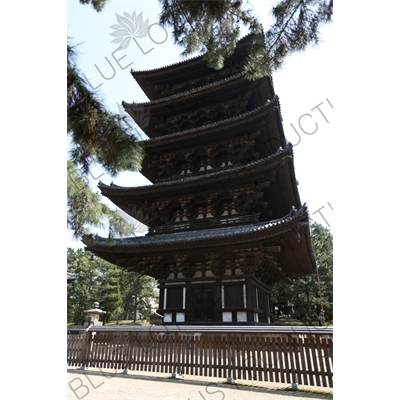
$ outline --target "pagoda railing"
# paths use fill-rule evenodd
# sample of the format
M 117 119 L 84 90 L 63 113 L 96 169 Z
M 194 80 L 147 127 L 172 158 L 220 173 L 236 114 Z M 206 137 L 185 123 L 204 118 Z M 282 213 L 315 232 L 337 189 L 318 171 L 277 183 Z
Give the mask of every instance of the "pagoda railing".
M 296 327 L 250 326 L 245 327 L 231 326 L 115 326 L 92 326 L 86 330 L 67 335 L 68 341 L 67 362 L 69 366 L 78 366 L 84 368 L 100 368 L 119 369 L 126 373 L 134 370 L 174 374 L 205 376 L 234 379 L 262 381 L 333 388 L 333 329 L 329 327 Z
M 218 218 L 212 219 L 182 222 L 173 223 L 162 225 L 157 227 L 151 228 L 152 233 L 159 233 L 170 232 L 180 230 L 200 229 L 218 227 L 222 227 L 228 224 L 232 227 L 232 224 L 238 224 L 252 222 L 254 223 L 259 222 L 259 214 L 254 214 L 252 215 L 231 216 L 224 218 Z

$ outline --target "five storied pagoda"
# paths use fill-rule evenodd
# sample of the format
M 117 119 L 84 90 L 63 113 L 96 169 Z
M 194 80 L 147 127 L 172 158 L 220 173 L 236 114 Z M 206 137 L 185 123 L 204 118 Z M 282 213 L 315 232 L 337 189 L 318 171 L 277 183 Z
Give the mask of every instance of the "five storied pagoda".
M 141 172 L 153 185 L 134 187 L 99 184 L 100 192 L 123 210 L 150 228 L 145 236 L 115 240 L 98 237 L 84 239 L 88 250 L 108 261 L 128 270 L 151 276 L 158 280 L 160 293 L 158 314 L 163 315 L 163 324 L 210 324 L 259 325 L 271 323 L 270 295 L 272 286 L 277 282 L 313 272 L 316 268 L 315 254 L 310 236 L 309 218 L 306 206 L 301 204 L 295 175 L 292 144 L 286 142 L 282 124 L 279 100 L 275 94 L 271 77 L 266 77 L 253 81 L 246 80 L 242 71 L 253 36 L 249 35 L 242 39 L 221 70 L 210 69 L 202 58 L 198 57 L 165 67 L 148 71 L 130 71 L 150 101 L 143 103 L 123 103 L 124 107 L 148 137 L 143 143 L 146 155 Z

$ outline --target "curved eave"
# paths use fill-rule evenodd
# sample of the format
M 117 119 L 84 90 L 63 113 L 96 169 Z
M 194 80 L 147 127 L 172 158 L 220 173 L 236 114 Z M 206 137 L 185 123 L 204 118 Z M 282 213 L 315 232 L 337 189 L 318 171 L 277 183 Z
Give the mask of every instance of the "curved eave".
M 106 185 L 100 181 L 98 186 L 101 191 L 102 195 L 108 196 L 117 196 L 128 197 L 145 196 L 160 192 L 175 192 L 182 193 L 182 190 L 189 191 L 194 187 L 204 185 L 208 186 L 214 181 L 219 184 L 223 179 L 229 180 L 233 175 L 235 179 L 246 178 L 254 172 L 261 171 L 266 171 L 282 164 L 288 157 L 292 159 L 292 147 L 289 143 L 284 150 L 281 150 L 270 156 L 259 160 L 242 165 L 214 172 L 206 173 L 202 175 L 180 177 L 176 179 L 157 183 L 150 185 L 131 187 L 122 187 L 114 184 Z
M 153 80 L 159 78 L 168 79 L 168 77 L 173 76 L 181 70 L 186 70 L 189 66 L 193 66 L 196 64 L 201 64 L 205 66 L 207 65 L 202 55 L 194 57 L 185 60 L 165 66 L 153 69 L 138 71 L 133 71 L 132 74 L 137 78 Z M 237 46 L 233 54 L 236 54 L 238 50 L 242 51 L 250 44 L 253 38 L 254 34 L 248 34 L 242 38 L 237 42 Z M 205 68 L 209 69 L 208 67 Z
M 301 204 L 294 171 L 292 145 L 288 144 L 284 150 L 280 150 L 272 156 L 240 166 L 196 176 L 177 179 L 139 187 L 121 187 L 113 184 L 109 186 L 100 182 L 98 186 L 102 194 L 108 198 L 120 208 L 128 208 L 135 204 L 139 204 L 144 201 L 166 200 L 201 192 L 220 191 L 221 187 L 228 188 L 234 188 L 238 186 L 248 185 L 257 180 L 267 179 L 272 184 L 265 189 L 265 199 L 270 205 L 270 209 L 274 211 L 276 217 L 280 217 L 286 214 L 292 207 L 299 208 Z
M 190 102 L 198 105 L 199 101 L 210 92 L 215 92 L 215 88 L 219 89 L 224 88 L 223 92 L 225 93 L 232 87 L 238 86 L 241 88 L 246 88 L 250 86 L 255 82 L 259 82 L 263 84 L 264 92 L 270 95 L 266 100 L 270 100 L 274 95 L 273 93 L 269 93 L 267 82 L 268 78 L 261 78 L 256 81 L 248 81 L 241 72 L 239 73 L 224 79 L 186 91 L 176 94 L 147 102 L 137 103 L 127 103 L 123 101 L 122 104 L 127 112 L 129 110 L 142 109 L 145 107 L 151 110 L 160 108 L 170 104 L 171 103 L 176 103 L 183 102 L 182 106 L 188 103 L 188 97 Z
M 153 86 L 158 83 L 168 83 L 172 82 L 177 83 L 183 82 L 192 78 L 205 75 L 211 72 L 216 72 L 218 71 L 208 67 L 206 62 L 203 56 L 197 56 L 173 64 L 158 68 L 149 70 L 137 71 L 131 70 L 131 74 L 149 99 L 154 100 L 162 97 L 159 91 Z M 229 61 L 241 55 L 246 55 L 249 46 L 253 39 L 253 35 L 249 34 L 238 41 L 237 45 L 232 55 L 227 58 L 224 68 Z
M 232 76 L 221 80 L 186 91 L 169 96 L 154 100 L 146 102 L 138 103 L 127 103 L 123 101 L 122 104 L 128 112 L 127 107 L 130 109 L 141 108 L 146 107 L 150 108 L 165 107 L 166 104 L 173 102 L 179 102 L 184 98 L 191 97 L 195 95 L 200 99 L 202 94 L 208 92 L 216 87 L 223 85 L 233 85 L 238 82 L 242 83 L 245 79 L 243 74 L 239 73 Z
M 253 82 L 247 81 L 241 73 L 234 76 L 188 91 L 153 101 L 141 103 L 131 103 L 121 102 L 124 109 L 149 137 L 161 136 L 162 131 L 157 129 L 155 125 L 159 124 L 165 119 L 171 116 L 177 116 L 209 106 L 212 104 L 217 105 L 222 102 L 229 101 L 249 91 L 253 91 L 249 100 L 254 103 L 252 108 L 257 108 L 273 98 L 274 94 L 270 92 L 267 78 L 263 78 Z
M 281 251 L 275 255 L 279 264 L 288 274 L 305 273 L 313 272 L 316 267 L 315 255 L 309 233 L 309 220 L 306 205 L 292 215 L 288 215 L 283 218 L 272 221 L 236 227 L 215 228 L 215 229 L 187 232 L 119 239 L 111 239 L 87 236 L 82 238 L 87 250 L 117 265 L 127 267 L 130 259 L 136 256 L 145 257 L 152 257 L 165 254 L 175 254 L 188 251 L 215 251 L 227 249 L 234 247 L 239 248 L 262 243 L 273 243 L 281 246 Z
M 141 171 L 143 175 L 153 183 L 158 180 L 158 172 L 157 168 L 152 168 L 148 166 L 154 162 L 153 156 L 158 157 L 162 155 L 184 151 L 196 147 L 209 145 L 213 143 L 220 143 L 233 138 L 241 137 L 245 134 L 251 136 L 252 133 L 260 131 L 260 136 L 256 138 L 254 150 L 260 153 L 260 157 L 267 157 L 275 153 L 280 147 L 285 149 L 287 142 L 284 133 L 280 111 L 278 97 L 274 96 L 273 100 L 247 113 L 215 123 L 209 124 L 168 135 L 146 140 L 141 142 L 146 154 Z
M 219 139 L 237 135 L 234 134 L 248 131 L 250 127 L 257 126 L 262 121 L 268 118 L 270 113 L 274 111 L 280 116 L 278 96 L 274 96 L 274 98 L 259 107 L 250 111 L 228 119 L 194 128 L 142 141 L 143 148 L 148 152 L 153 151 L 157 152 L 160 148 L 164 153 L 169 148 L 174 150 L 188 147 L 195 141 L 196 145 L 206 143 L 212 143 L 209 138 L 216 134 Z M 282 130 L 280 133 L 281 146 L 284 147 L 286 145 Z

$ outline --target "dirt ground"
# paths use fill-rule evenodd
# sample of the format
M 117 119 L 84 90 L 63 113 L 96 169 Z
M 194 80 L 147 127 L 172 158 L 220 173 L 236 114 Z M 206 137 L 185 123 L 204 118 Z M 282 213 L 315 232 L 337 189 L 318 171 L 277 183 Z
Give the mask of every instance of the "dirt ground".
M 333 389 L 305 386 L 299 385 L 298 390 L 292 390 L 290 384 L 282 384 L 254 381 L 237 380 L 232 384 L 228 384 L 220 378 L 189 376 L 179 377 L 175 379 L 171 378 L 171 374 L 146 372 L 142 371 L 131 371 L 127 374 L 115 370 L 95 368 L 89 368 L 83 371 L 75 367 L 67 367 L 67 400 L 83 399 L 88 400 L 151 400 L 156 399 L 171 400 L 284 400 L 294 398 L 298 400 L 315 399 L 331 399 L 333 395 Z

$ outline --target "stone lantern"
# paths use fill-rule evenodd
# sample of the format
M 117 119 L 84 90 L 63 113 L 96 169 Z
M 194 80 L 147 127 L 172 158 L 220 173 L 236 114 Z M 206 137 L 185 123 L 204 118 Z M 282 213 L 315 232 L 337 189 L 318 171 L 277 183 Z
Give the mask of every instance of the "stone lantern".
M 88 319 L 84 326 L 88 326 L 93 325 L 96 326 L 102 326 L 103 322 L 99 321 L 100 314 L 105 314 L 107 312 L 100 309 L 99 308 L 99 304 L 98 302 L 94 302 L 93 307 L 94 305 L 94 308 L 89 310 L 85 310 L 85 311 L 88 315 Z
M 150 316 L 150 324 L 153 325 L 161 325 L 164 317 L 156 312 Z

